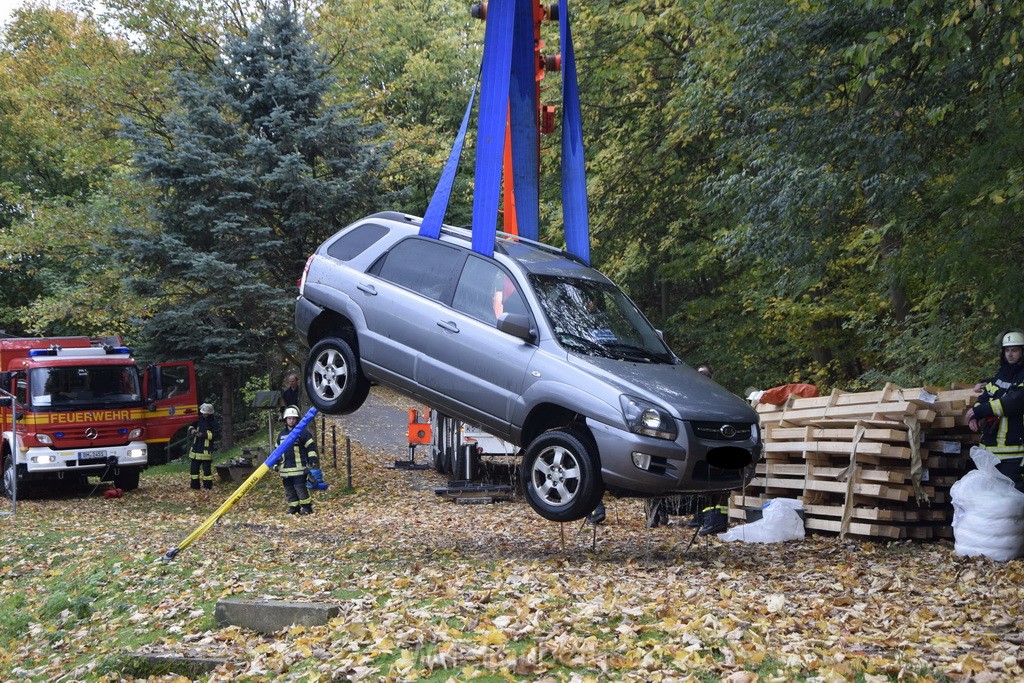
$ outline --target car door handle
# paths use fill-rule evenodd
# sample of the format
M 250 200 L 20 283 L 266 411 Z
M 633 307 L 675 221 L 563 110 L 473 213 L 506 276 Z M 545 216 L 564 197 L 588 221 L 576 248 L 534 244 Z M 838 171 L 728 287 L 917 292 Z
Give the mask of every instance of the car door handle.
M 446 321 L 442 320 L 437 322 L 438 326 L 450 332 L 457 333 L 460 331 L 457 325 L 454 321 Z
M 357 284 L 357 288 L 361 291 L 370 295 L 375 296 L 378 294 L 375 288 L 372 284 L 363 284 L 359 283 L 361 284 Z

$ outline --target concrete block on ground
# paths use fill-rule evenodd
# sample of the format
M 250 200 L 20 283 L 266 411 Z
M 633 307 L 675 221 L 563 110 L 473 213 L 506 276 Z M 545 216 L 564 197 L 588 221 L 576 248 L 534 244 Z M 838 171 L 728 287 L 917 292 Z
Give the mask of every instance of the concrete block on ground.
M 175 674 L 192 678 L 214 671 L 218 666 L 229 663 L 230 659 L 214 657 L 194 656 L 157 652 L 136 652 L 129 655 L 137 660 L 145 662 L 144 671 L 150 675 L 156 675 Z
M 325 625 L 330 619 L 340 615 L 340 606 L 318 603 L 308 603 L 262 600 L 224 599 L 217 602 L 215 610 L 215 617 L 219 626 L 235 625 L 265 634 L 273 633 L 293 625 L 312 626 Z

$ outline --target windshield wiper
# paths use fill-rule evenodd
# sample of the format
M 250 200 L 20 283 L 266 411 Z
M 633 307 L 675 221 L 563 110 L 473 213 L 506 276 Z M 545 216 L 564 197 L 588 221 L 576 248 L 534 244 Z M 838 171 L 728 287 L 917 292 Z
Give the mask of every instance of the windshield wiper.
M 601 344 L 603 347 L 609 350 L 613 350 L 625 360 L 653 363 L 656 362 L 665 362 L 661 356 L 646 349 L 632 344 L 618 342 Z

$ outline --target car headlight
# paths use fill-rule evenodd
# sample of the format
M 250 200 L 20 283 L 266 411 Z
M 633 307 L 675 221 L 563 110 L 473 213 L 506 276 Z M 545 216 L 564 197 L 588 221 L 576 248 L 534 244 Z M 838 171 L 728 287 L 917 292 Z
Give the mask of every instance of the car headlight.
M 656 405 L 648 401 L 627 395 L 620 395 L 620 402 L 626 424 L 632 432 L 661 439 L 675 440 L 677 434 L 673 418 Z

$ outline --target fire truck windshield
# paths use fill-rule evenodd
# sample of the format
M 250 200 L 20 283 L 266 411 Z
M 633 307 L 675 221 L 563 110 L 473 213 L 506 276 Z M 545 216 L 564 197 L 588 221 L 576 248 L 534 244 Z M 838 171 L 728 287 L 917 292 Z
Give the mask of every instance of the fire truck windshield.
M 137 369 L 130 365 L 104 365 L 100 366 L 68 366 L 31 369 L 29 375 L 31 406 L 35 409 L 62 410 L 76 410 L 91 407 L 103 407 L 137 405 L 141 399 L 140 383 Z

